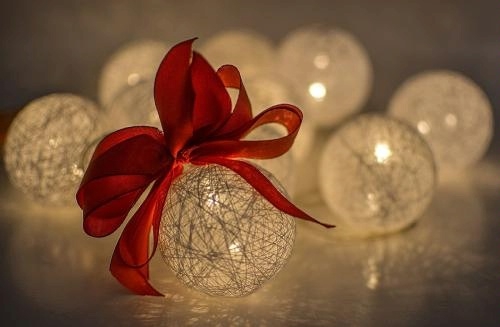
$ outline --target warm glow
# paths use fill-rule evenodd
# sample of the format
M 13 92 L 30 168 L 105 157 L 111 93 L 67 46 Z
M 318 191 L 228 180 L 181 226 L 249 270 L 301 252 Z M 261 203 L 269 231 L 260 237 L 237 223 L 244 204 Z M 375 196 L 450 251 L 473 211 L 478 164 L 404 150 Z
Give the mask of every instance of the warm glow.
M 435 184 L 435 170 L 432 152 L 420 134 L 408 125 L 381 115 L 370 114 L 360 116 L 340 126 L 325 144 L 319 165 L 318 184 L 326 205 L 353 233 L 366 236 L 396 231 L 410 225 L 420 217 L 431 201 Z M 368 271 L 367 276 L 367 284 L 370 289 L 377 287 L 377 276 Z M 334 217 L 330 222 L 336 222 Z
M 447 126 L 451 127 L 455 127 L 457 124 L 457 116 L 455 114 L 449 113 L 445 116 L 445 122 Z
M 324 84 L 319 82 L 315 82 L 309 85 L 309 94 L 317 101 L 322 101 L 326 95 L 327 92 Z
M 376 199 L 376 197 L 374 193 L 368 193 L 367 196 L 367 202 L 370 209 L 370 210 L 374 211 L 378 211 L 379 209 L 379 205 Z
M 306 26 L 290 33 L 280 44 L 278 49 L 279 55 L 277 66 L 292 88 L 299 91 L 296 101 L 301 104 L 305 119 L 315 126 L 327 128 L 337 126 L 348 117 L 362 109 L 370 93 L 373 79 L 373 73 L 369 57 L 363 45 L 351 34 L 342 30 L 325 26 Z
M 376 158 L 377 162 L 382 163 L 386 162 L 388 158 L 392 155 L 392 152 L 388 144 L 384 143 L 377 143 L 375 146 L 374 154 Z
M 430 128 L 429 124 L 425 121 L 419 121 L 417 124 L 417 128 L 420 133 L 423 134 L 428 134 L 430 130 Z
M 129 86 L 133 86 L 137 84 L 140 80 L 140 75 L 137 73 L 131 73 L 127 78 L 127 82 Z
M 486 95 L 474 81 L 458 72 L 442 70 L 435 70 L 421 73 L 410 78 L 399 87 L 390 102 L 389 111 L 392 115 L 413 125 L 425 138 L 432 150 L 440 172 L 444 173 L 450 169 L 467 167 L 479 161 L 484 155 L 488 148 L 492 138 L 494 118 L 492 114 L 492 107 Z
M 10 128 L 5 141 L 4 150 L 4 160 L 6 170 L 13 185 L 24 193 L 30 198 L 46 205 L 63 206 L 74 205 L 74 196 L 82 178 L 85 160 L 83 155 L 88 146 L 99 132 L 99 115 L 97 107 L 92 101 L 72 94 L 56 93 L 33 100 L 16 116 Z
M 206 204 L 209 206 L 213 206 L 218 204 L 219 203 L 219 199 L 218 194 L 214 191 L 210 190 L 210 188 L 207 188 L 208 193 L 208 197 L 206 201 Z
M 330 60 L 327 54 L 321 53 L 315 57 L 313 62 L 315 67 L 322 70 L 328 67 Z
M 156 74 L 158 66 L 168 50 L 168 45 L 161 41 L 147 40 L 141 40 L 126 44 L 114 53 L 105 64 L 100 76 L 99 87 L 99 100 L 103 105 L 108 106 L 113 103 L 116 97 L 129 87 L 137 85 L 143 81 L 153 81 Z
M 233 242 L 235 243 L 230 244 L 228 248 L 229 248 L 229 252 L 232 254 L 237 254 L 241 252 L 241 246 L 239 242 L 237 241 Z
M 239 175 L 228 168 L 214 164 L 203 166 L 192 166 L 173 182 L 163 209 L 159 237 L 159 248 L 165 261 L 179 279 L 189 286 L 211 295 L 228 296 L 244 296 L 254 291 L 271 278 L 282 268 L 291 254 L 295 236 L 295 224 L 294 219 L 278 210 Z M 273 175 L 268 175 L 272 182 L 277 183 Z
M 366 282 L 365 284 L 368 289 L 373 290 L 377 289 L 379 285 L 379 281 L 381 273 L 380 272 L 376 262 L 375 258 L 372 257 L 368 259 L 367 266 L 364 273 L 365 275 Z

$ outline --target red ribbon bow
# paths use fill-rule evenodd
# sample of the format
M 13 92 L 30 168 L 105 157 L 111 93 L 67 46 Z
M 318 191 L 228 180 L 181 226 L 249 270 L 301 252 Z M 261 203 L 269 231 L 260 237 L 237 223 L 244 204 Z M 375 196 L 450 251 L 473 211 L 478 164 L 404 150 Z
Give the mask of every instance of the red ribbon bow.
M 303 115 L 298 108 L 286 104 L 273 106 L 252 119 L 251 107 L 238 70 L 230 65 L 223 66 L 216 73 L 200 54 L 192 51 L 193 39 L 181 43 L 172 48 L 161 63 L 155 79 L 154 92 L 155 101 L 164 133 L 153 127 L 137 126 L 118 130 L 105 137 L 96 148 L 77 194 L 78 205 L 83 209 L 83 226 L 86 233 L 95 237 L 104 237 L 115 231 L 124 221 L 127 215 L 142 193 L 153 183 L 150 192 L 125 227 L 115 248 L 109 270 L 123 285 L 136 294 L 147 295 L 162 295 L 150 285 L 148 264 L 156 249 L 162 212 L 167 194 L 172 181 L 180 175 L 186 162 L 196 165 L 217 164 L 227 167 L 241 176 L 278 209 L 290 215 L 329 227 L 333 226 L 321 223 L 299 209 L 285 198 L 257 168 L 236 158 L 248 158 L 263 159 L 276 157 L 288 151 L 297 135 Z M 278 139 L 257 141 L 245 141 L 240 139 L 256 128 L 266 123 L 279 123 L 286 127 L 288 134 Z M 233 110 L 226 88 L 234 88 L 240 91 Z M 149 250 L 149 240 L 152 229 L 154 242 L 151 254 Z

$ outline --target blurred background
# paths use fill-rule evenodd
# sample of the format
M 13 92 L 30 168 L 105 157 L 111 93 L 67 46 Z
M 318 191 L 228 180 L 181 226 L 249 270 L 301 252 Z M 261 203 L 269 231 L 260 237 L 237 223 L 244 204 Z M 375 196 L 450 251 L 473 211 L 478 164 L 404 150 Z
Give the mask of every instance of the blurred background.
M 2 54 L 0 90 L 2 95 L 1 110 L 12 110 L 21 107 L 32 99 L 50 92 L 61 91 L 72 92 L 96 99 L 98 76 L 107 58 L 120 46 L 130 41 L 146 38 L 163 40 L 173 43 L 196 36 L 202 42 L 218 32 L 230 29 L 249 29 L 267 36 L 277 44 L 286 34 L 299 27 L 311 24 L 322 24 L 339 27 L 352 33 L 366 47 L 374 67 L 374 85 L 365 110 L 384 110 L 392 93 L 403 80 L 419 71 L 437 68 L 451 69 L 462 72 L 478 83 L 488 95 L 494 108 L 499 109 L 500 97 L 498 90 L 500 41 L 500 26 L 497 15 L 500 8 L 498 1 L 371 1 L 338 1 L 332 0 L 292 1 L 256 1 L 252 2 L 223 0 L 209 1 L 166 1 L 156 0 L 134 1 L 59 1 L 55 0 L 37 1 L 2 1 L 1 8 L 0 50 Z M 498 109 L 495 116 L 498 125 Z
M 499 270 L 500 154 L 500 42 L 500 1 L 381 1 L 291 0 L 285 1 L 171 0 L 43 1 L 16 0 L 0 2 L 0 111 L 3 135 L 12 115 L 33 99 L 52 92 L 72 92 L 97 101 L 99 75 L 108 58 L 121 46 L 131 41 L 146 39 L 162 40 L 171 45 L 185 39 L 199 37 L 200 43 L 219 32 L 234 29 L 251 30 L 266 36 L 277 45 L 290 32 L 305 25 L 318 24 L 341 28 L 353 34 L 365 48 L 373 65 L 373 86 L 362 111 L 385 111 L 393 93 L 405 79 L 423 70 L 448 69 L 460 72 L 475 81 L 487 95 L 493 108 L 494 136 L 484 159 L 476 168 L 456 178 L 455 183 L 438 188 L 434 201 L 417 228 L 386 238 L 352 242 L 335 240 L 332 233 L 320 236 L 314 227 L 299 224 L 296 249 L 287 269 L 261 291 L 244 299 L 216 299 L 187 290 L 168 271 L 158 284 L 169 289 L 166 299 L 134 297 L 122 290 L 107 273 L 107 264 L 115 239 L 95 240 L 87 238 L 80 229 L 80 212 L 71 211 L 63 213 L 34 209 L 27 213 L 21 210 L 24 205 L 21 195 L 2 187 L 0 238 L 1 258 L 0 284 L 3 295 L 0 301 L 0 315 L 10 325 L 131 325 L 135 326 L 176 325 L 294 325 L 430 326 L 443 324 L 492 326 L 499 321 Z M 8 185 L 7 177 L 2 173 L 2 185 Z M 154 267 L 157 278 L 165 273 Z

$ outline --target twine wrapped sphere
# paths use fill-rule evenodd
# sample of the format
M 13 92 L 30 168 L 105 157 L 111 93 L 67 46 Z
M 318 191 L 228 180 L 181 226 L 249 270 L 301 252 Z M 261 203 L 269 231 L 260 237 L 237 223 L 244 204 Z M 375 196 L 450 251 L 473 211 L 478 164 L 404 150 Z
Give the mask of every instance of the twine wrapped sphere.
M 153 80 L 159 65 L 168 49 L 168 45 L 160 41 L 150 40 L 141 40 L 126 44 L 117 50 L 108 60 L 105 64 L 100 76 L 99 85 L 99 100 L 102 105 L 107 106 L 125 89 L 135 85 L 142 81 Z
M 109 106 L 105 107 L 105 113 L 107 120 L 107 128 L 112 131 L 126 127 L 133 126 L 149 126 L 160 127 L 161 125 L 154 99 L 153 85 L 152 81 L 144 81 L 126 88 L 116 96 Z
M 362 115 L 342 125 L 326 143 L 320 162 L 319 180 L 321 192 L 328 207 L 344 222 L 353 228 L 362 230 L 368 234 L 388 233 L 399 230 L 412 224 L 421 216 L 432 200 L 435 186 L 435 169 L 433 155 L 425 140 L 412 127 L 394 119 L 377 115 Z
M 284 103 L 294 103 L 293 98 L 293 93 L 290 86 L 283 77 L 269 73 L 262 73 L 248 79 L 245 83 L 245 88 L 250 99 L 254 116 L 260 113 L 266 109 L 274 105 Z
M 357 39 L 349 33 L 339 29 L 326 29 L 319 27 L 305 27 L 291 32 L 283 41 L 279 48 L 279 63 L 280 71 L 292 84 L 300 106 L 304 113 L 304 119 L 320 127 L 328 127 L 336 125 L 349 116 L 359 111 L 366 101 L 372 86 L 372 69 L 369 57 L 365 49 Z
M 227 168 L 214 164 L 205 166 L 188 166 L 185 172 L 172 184 L 163 212 L 159 240 L 159 248 L 165 261 L 181 281 L 190 287 L 211 295 L 236 297 L 246 295 L 254 291 L 271 278 L 285 265 L 292 251 L 295 235 L 295 224 L 294 219 L 275 208 L 240 176 Z
M 74 196 L 84 172 L 83 154 L 95 136 L 98 123 L 98 112 L 94 103 L 78 96 L 69 94 L 52 94 L 35 100 L 30 103 L 16 116 L 7 133 L 4 156 L 6 169 L 12 184 L 32 199 L 45 203 L 60 205 L 75 203 Z
M 255 116 L 271 106 L 282 103 L 297 103 L 294 98 L 294 94 L 291 87 L 284 78 L 275 74 L 268 73 L 257 75 L 251 78 L 246 82 L 245 87 L 249 95 L 252 106 L 252 110 Z M 307 121 L 303 121 L 298 134 L 290 151 L 296 164 L 304 161 L 310 152 L 314 142 L 315 134 L 314 126 Z M 285 127 L 278 125 L 271 125 L 279 134 L 279 136 L 285 136 L 287 133 Z M 276 172 L 270 171 L 276 176 Z
M 271 71 L 274 67 L 274 61 L 275 51 L 271 41 L 262 35 L 251 31 L 241 30 L 232 30 L 219 33 L 208 39 L 199 49 L 201 54 L 216 68 L 226 64 L 237 66 L 244 80 L 265 72 Z
M 476 83 L 458 72 L 439 70 L 421 73 L 404 82 L 396 92 L 390 101 L 389 110 L 390 114 L 409 123 L 416 128 L 427 141 L 433 150 L 438 168 L 463 168 L 473 164 L 481 159 L 489 146 L 493 132 L 493 116 L 490 102 L 485 94 Z

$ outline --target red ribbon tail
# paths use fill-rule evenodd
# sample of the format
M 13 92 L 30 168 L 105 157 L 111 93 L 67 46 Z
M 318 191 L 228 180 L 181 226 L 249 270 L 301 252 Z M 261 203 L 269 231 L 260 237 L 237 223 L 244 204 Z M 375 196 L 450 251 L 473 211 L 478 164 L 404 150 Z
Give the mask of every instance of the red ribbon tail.
M 149 262 L 154 255 L 157 247 L 159 230 L 162 213 L 166 197 L 172 181 L 181 173 L 182 168 L 175 166 L 167 175 L 156 181 L 146 199 L 128 223 L 125 228 L 115 248 L 111 262 L 110 270 L 114 277 L 124 286 L 133 292 L 140 295 L 145 295 L 162 296 L 162 294 L 152 287 L 149 281 Z M 153 231 L 153 248 L 150 254 L 149 246 L 151 231 Z
M 300 219 L 316 223 L 330 229 L 336 226 L 321 222 L 315 219 L 297 207 L 286 198 L 273 184 L 258 168 L 248 163 L 241 161 L 228 159 L 220 157 L 213 157 L 204 159 L 205 163 L 215 163 L 226 167 L 232 170 L 246 180 L 251 185 L 277 209 L 290 215 Z
M 149 277 L 149 268 L 147 264 L 141 267 L 132 267 L 125 262 L 120 254 L 119 245 L 117 244 L 114 251 L 110 266 L 110 271 L 112 274 L 121 284 L 134 293 L 140 295 L 162 296 L 164 295 L 152 287 L 148 281 Z

